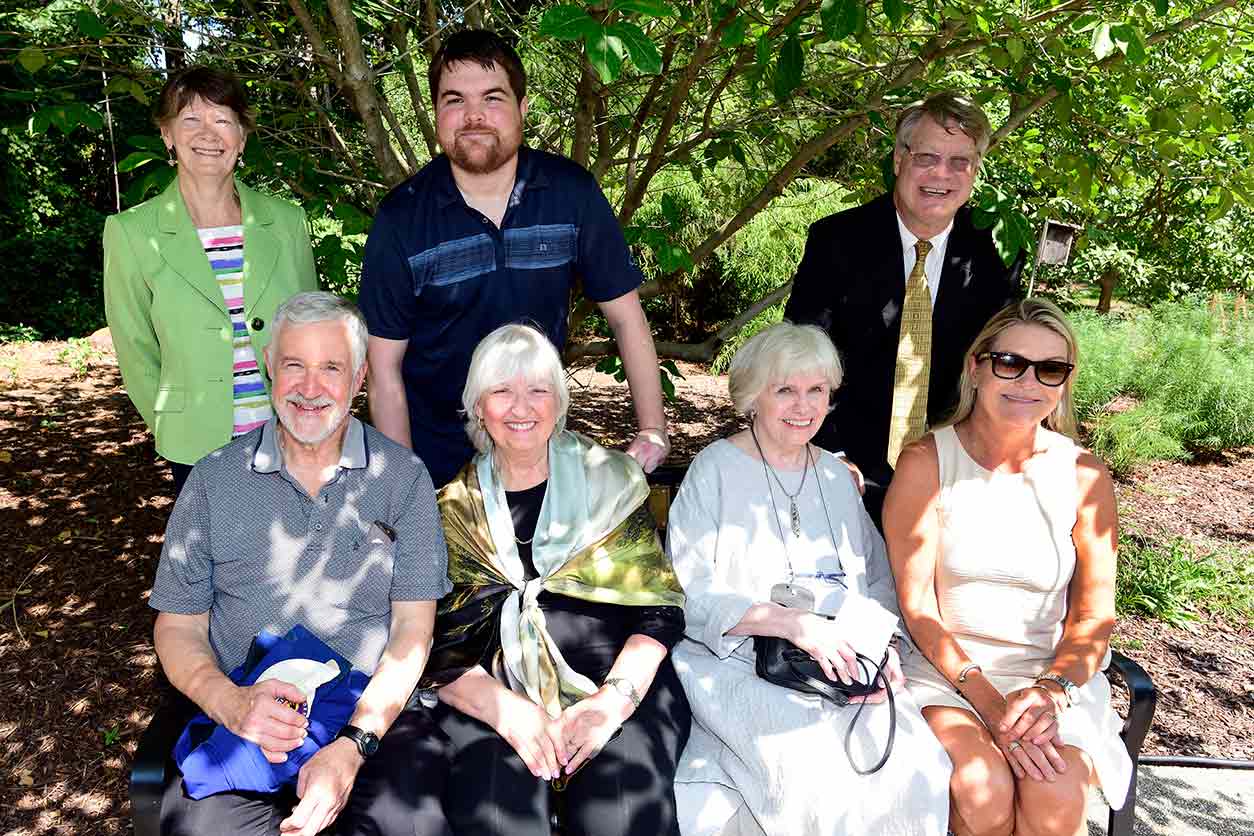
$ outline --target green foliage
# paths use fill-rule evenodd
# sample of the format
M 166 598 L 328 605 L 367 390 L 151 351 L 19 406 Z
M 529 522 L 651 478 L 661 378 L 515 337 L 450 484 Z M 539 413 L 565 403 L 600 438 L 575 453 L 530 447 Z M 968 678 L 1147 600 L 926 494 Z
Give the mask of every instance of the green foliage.
M 1116 590 L 1116 610 L 1119 615 L 1143 615 L 1176 625 L 1195 620 L 1202 610 L 1238 619 L 1247 624 L 1254 620 L 1254 555 L 1232 551 L 1202 552 L 1182 538 L 1163 544 L 1156 544 L 1136 535 L 1123 534 L 1120 538 Z
M 68 341 L 65 347 L 59 350 L 56 356 L 57 362 L 68 367 L 75 378 L 80 379 L 85 378 L 94 365 L 100 364 L 107 355 L 85 338 L 75 338 Z
M 13 343 L 24 343 L 38 341 L 40 336 L 38 330 L 30 326 L 19 323 L 14 325 L 4 324 L 0 324 L 0 344 Z
M 681 379 L 685 377 L 672 360 L 664 360 L 659 363 L 659 379 L 664 398 L 669 402 L 674 402 L 676 398 L 675 378 Z M 604 357 L 598 361 L 594 368 L 598 372 L 612 376 L 614 380 L 620 383 L 627 381 L 627 373 L 619 355 L 615 354 Z
M 1202 304 L 1173 303 L 1124 318 L 1079 312 L 1072 319 L 1080 344 L 1080 369 L 1073 389 L 1079 419 L 1089 424 L 1092 448 L 1118 473 L 1125 473 L 1141 463 L 1157 459 L 1187 460 L 1194 451 L 1214 451 L 1254 444 L 1254 320 L 1221 321 Z

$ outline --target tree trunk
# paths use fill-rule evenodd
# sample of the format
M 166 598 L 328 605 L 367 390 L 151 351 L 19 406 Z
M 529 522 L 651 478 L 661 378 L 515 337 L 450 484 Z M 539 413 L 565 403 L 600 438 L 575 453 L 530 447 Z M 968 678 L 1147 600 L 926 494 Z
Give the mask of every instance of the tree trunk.
M 1107 267 L 1098 280 L 1101 289 L 1101 293 L 1097 309 L 1098 314 L 1109 314 L 1114 290 L 1120 277 L 1119 270 L 1112 265 Z
M 162 20 L 167 28 L 161 34 L 161 45 L 166 69 L 169 75 L 186 68 L 186 56 L 181 19 L 181 0 L 171 0 L 161 13 Z

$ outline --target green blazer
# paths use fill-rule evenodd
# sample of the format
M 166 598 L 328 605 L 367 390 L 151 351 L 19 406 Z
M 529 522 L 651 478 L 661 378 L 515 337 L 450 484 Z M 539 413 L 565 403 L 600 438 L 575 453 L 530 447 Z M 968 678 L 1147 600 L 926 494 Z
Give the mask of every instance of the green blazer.
M 105 311 L 127 393 L 155 437 L 157 453 L 171 462 L 192 464 L 230 440 L 233 423 L 233 329 L 224 300 L 175 179 L 162 194 L 106 220 L 104 231 L 104 285 Z M 264 367 L 263 347 L 269 342 L 271 321 L 278 305 L 294 293 L 318 289 L 305 211 L 293 204 L 255 192 L 237 181 L 244 229 L 244 272 L 245 319 L 268 392 L 271 383 Z

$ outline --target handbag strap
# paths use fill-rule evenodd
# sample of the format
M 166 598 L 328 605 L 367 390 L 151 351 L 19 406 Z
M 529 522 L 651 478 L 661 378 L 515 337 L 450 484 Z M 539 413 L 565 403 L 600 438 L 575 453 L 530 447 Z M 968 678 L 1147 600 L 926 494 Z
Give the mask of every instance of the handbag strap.
M 890 757 L 894 745 L 896 726 L 896 712 L 894 695 L 885 671 L 889 655 L 887 650 L 883 660 L 876 669 L 872 682 L 881 681 L 888 700 L 890 724 L 888 738 L 883 755 L 875 765 L 866 770 L 860 769 L 854 761 L 851 749 L 852 735 L 858 720 L 867 704 L 865 699 L 861 702 L 846 732 L 844 744 L 846 753 L 852 769 L 859 775 L 870 775 L 880 770 Z M 867 663 L 874 664 L 870 658 L 858 653 L 857 658 L 865 673 Z

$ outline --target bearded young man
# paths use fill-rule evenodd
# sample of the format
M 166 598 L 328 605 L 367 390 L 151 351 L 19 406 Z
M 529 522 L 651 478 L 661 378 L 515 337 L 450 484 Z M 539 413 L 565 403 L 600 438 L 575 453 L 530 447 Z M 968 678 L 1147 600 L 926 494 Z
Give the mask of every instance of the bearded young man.
M 999 256 L 990 231 L 976 229 L 967 202 L 992 134 L 988 119 L 978 104 L 950 92 L 942 92 L 904 110 L 898 119 L 893 160 L 894 190 L 870 202 L 821 219 L 812 225 L 784 316 L 797 324 L 817 324 L 829 334 L 845 365 L 846 377 L 814 442 L 834 452 L 841 451 L 865 479 L 864 502 L 878 528 L 883 500 L 900 450 L 954 408 L 963 355 L 986 321 L 1017 295 L 1022 258 L 1009 268 Z
M 318 716 L 314 701 L 292 683 L 274 679 L 239 686 L 228 674 L 247 660 L 254 637 L 305 628 L 369 679 L 342 731 L 300 766 L 296 786 L 264 793 L 270 777 L 242 767 L 239 757 L 219 767 L 222 775 L 186 777 L 229 785 L 230 790 L 193 794 L 175 772 L 167 785 L 161 808 L 161 832 L 170 836 L 315 836 L 333 823 L 341 836 L 445 836 L 449 832 L 439 804 L 446 768 L 441 740 L 425 708 L 411 698 L 428 657 L 437 600 L 449 591 L 446 550 L 430 477 L 414 455 L 348 414 L 366 374 L 367 331 L 361 315 L 350 303 L 327 292 L 307 292 L 291 297 L 278 308 L 264 356 L 272 383 L 272 419 L 197 462 L 171 514 L 149 604 L 159 612 L 154 630 L 155 649 L 167 678 L 214 722 L 257 747 L 269 764 L 283 764 L 312 730 L 301 704 Z
M 450 480 L 474 452 L 465 433 L 460 398 L 474 348 L 485 335 L 507 322 L 536 325 L 560 350 L 566 344 L 570 294 L 577 282 L 605 316 L 617 341 L 635 406 L 639 432 L 626 450 L 649 472 L 669 451 L 655 349 L 637 291 L 642 279 L 609 204 L 591 174 L 568 159 L 524 146 L 521 137 L 528 106 L 525 71 L 517 53 L 494 32 L 468 29 L 450 36 L 430 65 L 428 76 L 442 154 L 390 193 L 378 207 L 366 247 L 359 301 L 371 330 L 369 396 L 372 423 L 392 439 L 413 449 L 428 467 L 438 488 Z

